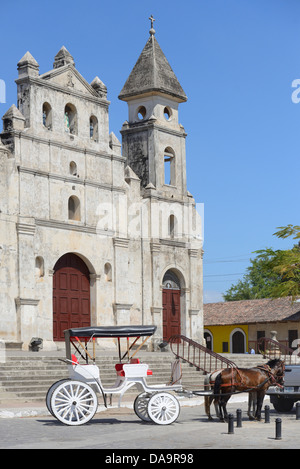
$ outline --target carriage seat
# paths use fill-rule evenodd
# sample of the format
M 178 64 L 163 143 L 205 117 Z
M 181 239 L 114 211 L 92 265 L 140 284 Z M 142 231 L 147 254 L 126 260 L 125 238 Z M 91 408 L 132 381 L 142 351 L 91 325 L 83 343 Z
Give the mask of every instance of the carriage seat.
M 79 362 L 77 358 L 73 353 L 71 356 L 72 364 L 74 365 L 75 364 L 79 364 Z
M 118 376 L 125 377 L 125 376 L 130 377 L 139 377 L 151 376 L 153 371 L 148 369 L 148 365 L 144 364 L 141 364 L 139 359 L 131 359 L 129 363 L 117 363 L 115 366 L 116 371 Z

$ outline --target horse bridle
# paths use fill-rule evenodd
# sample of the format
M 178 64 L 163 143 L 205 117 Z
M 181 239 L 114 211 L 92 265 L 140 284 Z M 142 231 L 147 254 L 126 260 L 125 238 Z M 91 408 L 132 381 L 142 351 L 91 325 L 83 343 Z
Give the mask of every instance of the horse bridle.
M 275 385 L 281 387 L 281 388 L 284 387 L 280 384 L 278 383 L 279 379 L 284 377 L 285 365 L 283 361 L 282 368 L 282 373 L 280 374 L 275 374 L 272 370 L 268 364 L 258 366 L 256 367 L 264 371 L 265 371 L 270 375 L 264 383 L 270 380 L 271 381 L 271 385 Z

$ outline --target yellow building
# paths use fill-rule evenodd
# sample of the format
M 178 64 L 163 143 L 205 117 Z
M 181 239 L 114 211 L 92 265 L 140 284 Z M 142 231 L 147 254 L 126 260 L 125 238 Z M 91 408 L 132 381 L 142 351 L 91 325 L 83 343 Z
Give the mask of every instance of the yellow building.
M 291 348 L 299 348 L 298 341 L 300 334 L 300 300 L 292 302 L 291 298 L 280 298 L 278 299 L 266 299 L 235 301 L 230 302 L 210 303 L 204 305 L 204 336 L 206 340 L 207 347 L 217 353 L 250 353 L 252 350 L 257 351 L 257 342 L 261 337 L 274 338 L 279 342 Z

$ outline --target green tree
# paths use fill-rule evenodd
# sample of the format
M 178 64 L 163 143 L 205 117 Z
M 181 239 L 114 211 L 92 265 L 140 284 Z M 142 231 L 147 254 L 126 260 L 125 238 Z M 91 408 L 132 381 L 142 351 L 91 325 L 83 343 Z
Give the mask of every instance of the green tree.
M 265 263 L 264 269 L 272 272 L 280 277 L 280 282 L 272 288 L 271 297 L 277 298 L 280 297 L 290 296 L 294 299 L 300 295 L 300 241 L 290 249 L 284 250 L 275 250 L 269 249 L 258 251 L 258 258 L 267 255 L 270 259 Z M 273 234 L 279 238 L 286 238 L 291 237 L 296 240 L 300 239 L 300 226 L 289 225 L 285 227 L 279 227 L 279 231 Z
M 247 272 L 244 276 L 243 280 L 239 280 L 236 284 L 231 286 L 227 292 L 223 295 L 225 301 L 233 301 L 249 299 L 270 298 L 274 298 L 290 296 L 294 299 L 300 295 L 300 241 L 290 249 L 284 250 L 273 250 L 272 248 L 256 251 L 257 257 L 251 261 L 251 266 L 247 268 Z M 300 226 L 289 225 L 285 227 L 279 227 L 277 232 L 273 234 L 279 238 L 286 238 L 291 237 L 296 240 L 300 239 Z
M 266 268 L 266 266 L 270 261 L 270 257 L 268 253 L 260 253 L 260 255 L 255 258 L 250 260 L 251 265 L 247 268 L 247 272 L 244 276 L 243 279 L 238 281 L 237 284 L 231 286 L 223 296 L 225 301 L 231 301 L 266 298 L 270 297 L 274 288 L 280 281 L 280 275 Z

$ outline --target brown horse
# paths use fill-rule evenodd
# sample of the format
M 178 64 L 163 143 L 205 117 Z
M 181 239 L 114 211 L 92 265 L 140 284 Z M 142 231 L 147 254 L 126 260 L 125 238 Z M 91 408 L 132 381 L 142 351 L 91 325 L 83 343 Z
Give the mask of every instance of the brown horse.
M 255 417 L 257 420 L 261 420 L 261 410 L 266 391 L 272 385 L 277 385 L 281 386 L 283 384 L 284 368 L 284 361 L 277 359 L 269 361 L 267 364 L 248 369 L 244 368 L 228 368 L 223 370 L 217 375 L 214 386 L 214 393 L 216 400 L 218 397 L 219 405 L 219 417 L 221 421 L 228 420 L 226 405 L 232 394 L 236 391 L 256 393 L 257 401 Z
M 219 403 L 219 396 L 214 396 L 214 394 L 209 395 L 204 395 L 204 405 L 206 414 L 209 420 L 213 420 L 210 410 L 212 403 L 214 403 L 215 410 L 217 418 L 220 418 Z M 250 420 L 255 420 L 255 415 L 257 404 L 257 394 L 254 390 L 253 392 L 248 392 L 248 415 Z M 205 376 L 204 383 L 204 387 L 206 391 L 214 389 L 215 380 L 218 374 L 220 374 L 222 370 L 216 370 L 210 374 Z

